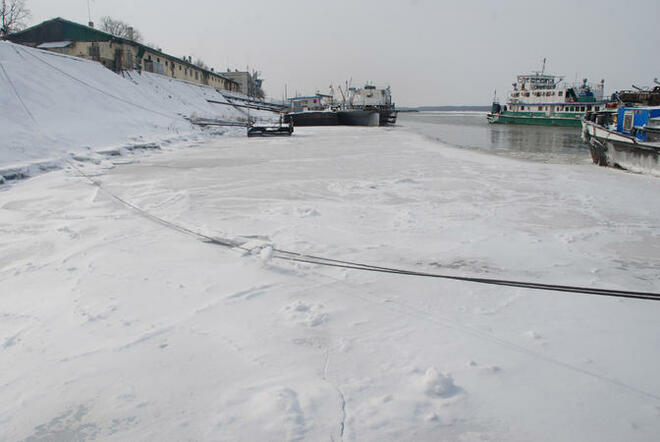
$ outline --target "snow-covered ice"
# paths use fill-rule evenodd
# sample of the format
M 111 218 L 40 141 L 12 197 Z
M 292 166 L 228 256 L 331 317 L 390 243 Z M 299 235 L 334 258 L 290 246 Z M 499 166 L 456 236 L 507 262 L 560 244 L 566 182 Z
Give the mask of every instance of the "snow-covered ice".
M 658 179 L 594 166 L 528 163 L 446 147 L 401 128 L 297 128 L 293 137 L 280 139 L 214 138 L 195 146 L 165 146 L 162 150 L 74 161 L 101 189 L 70 167 L 6 185 L 0 195 L 0 440 L 387 440 L 650 441 L 660 433 L 660 303 L 545 292 L 341 269 L 279 260 L 274 247 L 333 258 L 423 271 L 656 292 L 660 290 L 660 198 Z M 243 238 L 242 249 L 217 246 L 158 223 L 118 202 L 111 194 L 165 220 L 214 238 Z

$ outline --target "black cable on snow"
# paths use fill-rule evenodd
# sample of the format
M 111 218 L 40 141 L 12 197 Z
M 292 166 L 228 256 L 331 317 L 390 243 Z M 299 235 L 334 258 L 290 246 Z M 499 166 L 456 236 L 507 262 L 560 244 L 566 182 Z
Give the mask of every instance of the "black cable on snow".
M 273 258 L 282 260 L 312 264 L 323 266 L 373 272 L 451 280 L 483 284 L 504 286 L 539 290 L 624 298 L 656 301 L 660 301 L 660 293 L 596 288 L 522 281 L 460 276 L 415 271 L 411 270 L 378 266 L 311 255 L 281 249 L 273 248 Z M 121 198 L 103 187 L 71 162 L 67 161 L 78 173 L 114 199 L 142 216 L 166 227 L 197 238 L 211 244 L 248 251 L 243 242 L 210 236 L 171 222 L 150 213 Z
M 376 266 L 354 262 L 337 260 L 274 249 L 274 258 L 320 265 L 325 266 L 384 273 L 397 274 L 409 276 L 425 277 L 495 285 L 552 291 L 576 293 L 605 296 L 660 301 L 660 293 L 622 290 L 604 289 L 586 287 L 562 285 L 510 280 L 458 276 L 443 274 L 431 273 Z

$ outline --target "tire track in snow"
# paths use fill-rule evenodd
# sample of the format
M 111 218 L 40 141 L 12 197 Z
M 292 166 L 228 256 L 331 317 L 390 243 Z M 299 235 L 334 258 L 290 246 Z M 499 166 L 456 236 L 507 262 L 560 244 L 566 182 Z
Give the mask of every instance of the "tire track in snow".
M 341 408 L 341 420 L 339 430 L 339 440 L 343 441 L 344 434 L 345 430 L 345 422 L 347 417 L 346 410 L 346 402 L 345 397 L 342 391 L 335 383 L 331 382 L 328 378 L 328 370 L 330 359 L 330 350 L 326 346 L 325 351 L 325 360 L 323 374 L 322 379 L 333 387 L 339 396 Z M 334 442 L 334 438 L 331 434 L 331 440 Z

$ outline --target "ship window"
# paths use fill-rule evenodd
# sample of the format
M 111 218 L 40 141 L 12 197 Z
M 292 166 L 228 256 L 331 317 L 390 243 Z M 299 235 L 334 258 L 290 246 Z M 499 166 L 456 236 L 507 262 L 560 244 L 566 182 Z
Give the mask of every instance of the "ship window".
M 590 105 L 587 106 L 587 111 L 591 111 L 592 110 L 592 106 Z
M 543 106 L 538 106 L 538 110 L 541 111 L 543 110 Z
M 525 106 L 521 106 L 521 110 L 524 110 L 525 108 Z
M 563 96 L 563 91 L 559 91 L 558 94 L 558 96 Z
M 595 106 L 594 110 L 597 111 L 599 111 L 599 106 Z
M 580 109 L 581 112 L 584 112 L 585 110 L 585 106 L 581 106 Z

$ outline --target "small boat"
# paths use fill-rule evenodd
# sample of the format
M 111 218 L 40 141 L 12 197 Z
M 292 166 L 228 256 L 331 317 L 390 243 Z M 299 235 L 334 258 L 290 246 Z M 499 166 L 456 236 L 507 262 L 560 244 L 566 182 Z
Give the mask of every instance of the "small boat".
M 247 134 L 248 137 L 261 137 L 284 136 L 290 136 L 294 130 L 294 126 L 291 124 L 281 124 L 279 125 L 256 125 L 249 128 L 248 127 Z
M 603 166 L 617 167 L 635 172 L 645 173 L 660 176 L 660 106 L 638 106 L 632 107 L 622 106 L 615 110 L 589 113 L 582 119 L 582 136 L 584 141 L 589 144 L 592 159 L 594 163 Z M 657 94 L 660 98 L 660 89 Z
M 588 83 L 587 78 L 580 84 L 570 86 L 563 84 L 563 77 L 544 73 L 546 61 L 544 58 L 542 70 L 528 74 L 518 75 L 516 80 L 504 106 L 494 100 L 491 111 L 487 116 L 487 122 L 495 124 L 518 124 L 535 125 L 580 127 L 582 117 L 588 112 L 598 111 L 604 108 L 608 101 L 603 99 L 604 91 L 604 80 L 595 86 Z

